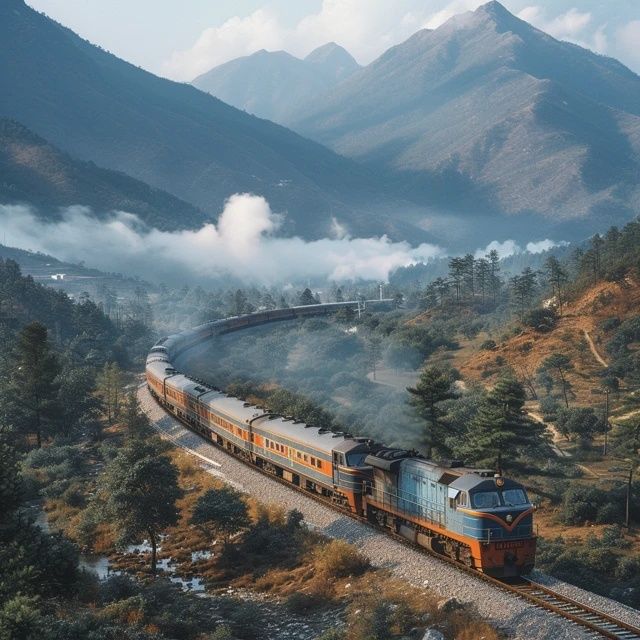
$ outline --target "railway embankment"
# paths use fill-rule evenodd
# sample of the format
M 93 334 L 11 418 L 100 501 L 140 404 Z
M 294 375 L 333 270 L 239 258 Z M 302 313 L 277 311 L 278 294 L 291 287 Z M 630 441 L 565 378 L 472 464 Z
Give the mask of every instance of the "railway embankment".
M 525 640 L 554 638 L 558 640 L 594 637 L 581 629 L 510 594 L 431 556 L 410 547 L 309 497 L 266 477 L 192 433 L 155 403 L 145 387 L 141 387 L 138 393 L 141 405 L 161 435 L 199 459 L 208 471 L 263 502 L 279 504 L 302 512 L 307 524 L 327 536 L 345 540 L 356 545 L 361 552 L 368 556 L 374 566 L 388 569 L 396 576 L 420 588 L 428 587 L 444 600 L 454 598 L 465 603 L 473 604 L 481 615 L 490 620 L 510 637 Z M 634 625 L 640 624 L 640 613 L 616 602 L 599 597 L 562 582 L 560 587 L 575 600 L 596 606 Z

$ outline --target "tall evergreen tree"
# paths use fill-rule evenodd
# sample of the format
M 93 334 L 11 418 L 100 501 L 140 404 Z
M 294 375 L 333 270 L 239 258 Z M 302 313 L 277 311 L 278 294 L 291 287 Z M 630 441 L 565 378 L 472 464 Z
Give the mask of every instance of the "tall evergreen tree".
M 12 375 L 7 397 L 11 405 L 9 409 L 13 425 L 24 435 L 35 434 L 38 447 L 41 447 L 43 437 L 54 434 L 59 425 L 60 409 L 58 402 L 58 375 L 61 369 L 58 360 L 49 343 L 47 328 L 38 322 L 33 322 L 25 327 L 19 334 L 13 360 Z
M 551 285 L 553 294 L 558 302 L 558 308 L 560 315 L 562 315 L 564 299 L 564 287 L 568 279 L 568 275 L 565 269 L 557 258 L 553 255 L 548 257 L 545 263 L 545 268 L 548 280 Z
M 542 363 L 538 369 L 538 373 L 548 373 L 555 379 L 560 382 L 561 387 L 566 408 L 569 408 L 568 393 L 572 387 L 566 374 L 574 369 L 573 365 L 567 355 L 559 353 L 555 353 L 547 357 Z
M 97 393 L 101 400 L 110 425 L 114 420 L 118 418 L 122 401 L 122 396 L 123 378 L 121 370 L 115 362 L 106 363 L 98 375 L 96 381 L 97 389 Z
M 301 293 L 299 297 L 299 304 L 303 306 L 318 304 L 312 292 L 309 288 L 305 288 Z
M 438 404 L 455 397 L 453 390 L 454 377 L 451 371 L 445 370 L 435 366 L 428 366 L 423 371 L 415 388 L 406 388 L 410 395 L 410 402 L 420 417 L 426 421 L 425 440 L 427 457 L 431 458 L 435 449 L 441 452 L 446 452 L 447 448 L 445 442 L 447 434 L 447 428 L 442 420 L 443 412 Z
M 456 295 L 456 302 L 461 302 L 462 287 L 466 270 L 465 258 L 454 257 L 449 260 L 449 276 L 454 287 Z
M 490 272 L 489 279 L 489 284 L 492 295 L 494 306 L 497 302 L 497 298 L 502 284 L 500 277 L 500 259 L 497 250 L 493 249 L 487 255 L 487 259 L 489 263 L 489 268 Z
M 513 461 L 523 453 L 530 455 L 540 451 L 545 443 L 545 426 L 529 419 L 524 412 L 525 392 L 521 384 L 508 373 L 499 378 L 496 384 L 485 396 L 479 407 L 477 415 L 469 426 L 460 451 L 467 460 L 475 462 L 493 461 L 497 470 L 502 471 L 505 456 Z

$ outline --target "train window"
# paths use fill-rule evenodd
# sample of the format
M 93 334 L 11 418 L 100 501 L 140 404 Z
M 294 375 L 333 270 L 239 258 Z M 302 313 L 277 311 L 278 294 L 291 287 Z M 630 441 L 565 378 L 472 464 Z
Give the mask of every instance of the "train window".
M 303 459 L 304 457 L 304 462 L 308 462 L 309 460 L 309 456 L 306 454 L 304 454 Z
M 523 489 L 511 489 L 502 491 L 502 496 L 505 506 L 514 506 L 523 505 L 528 503 L 528 499 Z
M 456 499 L 456 505 L 464 507 L 468 506 L 467 497 L 467 493 L 463 491 L 461 491 L 458 495 Z
M 317 468 L 321 468 L 322 465 L 321 460 L 317 459 L 316 460 L 316 466 Z
M 489 491 L 485 492 L 479 492 L 471 495 L 474 508 L 492 508 L 500 506 L 500 499 L 498 493 L 495 491 Z

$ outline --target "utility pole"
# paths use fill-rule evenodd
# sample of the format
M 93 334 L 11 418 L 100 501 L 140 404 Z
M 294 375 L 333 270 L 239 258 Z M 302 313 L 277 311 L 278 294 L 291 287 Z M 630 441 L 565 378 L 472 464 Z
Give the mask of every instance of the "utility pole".
M 607 455 L 608 443 L 609 419 L 609 399 L 610 391 L 607 387 L 605 390 L 605 425 L 604 423 L 605 434 L 603 452 L 604 457 Z
M 625 519 L 625 525 L 628 531 L 630 528 L 630 506 L 631 500 L 632 486 L 634 467 L 635 465 L 633 460 L 629 460 L 630 465 L 627 484 L 626 496 Z

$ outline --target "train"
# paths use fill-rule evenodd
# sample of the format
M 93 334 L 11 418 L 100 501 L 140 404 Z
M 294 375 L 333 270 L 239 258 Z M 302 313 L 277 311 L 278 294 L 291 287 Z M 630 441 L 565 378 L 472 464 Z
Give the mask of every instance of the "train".
M 152 348 L 146 360 L 146 382 L 151 395 L 171 414 L 204 438 L 245 462 L 279 478 L 300 491 L 311 493 L 340 509 L 362 518 L 413 543 L 496 578 L 510 578 L 531 572 L 535 564 L 536 541 L 533 518 L 534 508 L 521 484 L 495 470 L 470 468 L 457 461 L 437 462 L 425 458 L 416 451 L 388 447 L 369 438 L 326 430 L 251 404 L 178 371 L 172 364 L 176 357 L 197 344 L 222 334 L 272 322 L 330 314 L 345 308 L 352 311 L 391 306 L 392 300 L 377 300 L 312 305 L 252 313 L 216 321 L 161 339 Z

